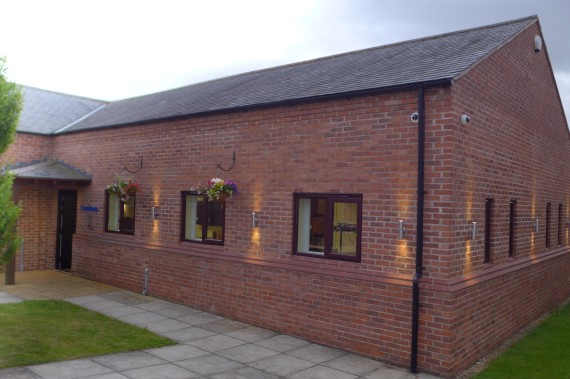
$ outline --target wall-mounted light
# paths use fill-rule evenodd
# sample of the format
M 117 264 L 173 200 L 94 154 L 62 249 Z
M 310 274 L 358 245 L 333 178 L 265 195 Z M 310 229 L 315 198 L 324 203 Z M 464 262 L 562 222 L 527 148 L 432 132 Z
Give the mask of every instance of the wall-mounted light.
M 258 227 L 259 215 L 258 213 L 254 212 L 252 212 L 252 228 L 256 228 Z
M 475 240 L 477 235 L 477 222 L 472 222 L 471 225 L 470 236 L 470 240 Z
M 536 35 L 534 41 L 535 53 L 539 53 L 541 51 L 542 47 L 542 38 L 538 35 Z
M 403 239 L 406 232 L 406 229 L 404 225 L 404 221 L 403 220 L 399 220 L 398 225 L 398 239 Z
M 154 206 L 152 207 L 151 208 L 151 218 L 152 220 L 156 220 L 158 216 L 158 209 L 156 208 L 159 208 Z
M 539 231 L 539 219 L 537 218 L 536 217 L 533 223 L 533 229 L 535 233 L 538 233 Z

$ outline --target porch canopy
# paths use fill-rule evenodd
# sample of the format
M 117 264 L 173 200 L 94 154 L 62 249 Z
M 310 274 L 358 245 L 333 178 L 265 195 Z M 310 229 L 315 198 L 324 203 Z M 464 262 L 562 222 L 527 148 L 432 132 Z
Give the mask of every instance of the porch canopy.
M 14 164 L 7 168 L 10 172 L 14 174 L 16 182 L 41 182 L 53 184 L 63 183 L 81 185 L 86 185 L 91 184 L 92 176 L 86 173 L 81 170 L 54 158 L 50 158 L 39 161 L 26 162 Z

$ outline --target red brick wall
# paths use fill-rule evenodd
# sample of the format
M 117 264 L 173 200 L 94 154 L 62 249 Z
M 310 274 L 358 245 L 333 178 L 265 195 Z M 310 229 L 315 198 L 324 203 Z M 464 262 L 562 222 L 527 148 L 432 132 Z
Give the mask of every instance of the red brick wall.
M 511 336 L 532 321 L 538 319 L 554 306 L 568 298 L 570 291 L 570 276 L 568 272 L 570 265 L 570 256 L 566 247 L 537 257 L 519 258 L 515 262 L 505 266 L 501 269 L 458 281 L 450 289 L 453 293 L 453 300 L 456 310 L 453 317 L 449 317 L 450 329 L 453 333 L 452 372 L 460 372 L 498 347 Z
M 15 201 L 20 203 L 22 207 L 22 212 L 17 225 L 18 234 L 22 240 L 24 251 L 24 258 L 23 265 L 25 271 L 48 269 L 55 267 L 57 212 L 57 189 L 51 186 L 32 184 L 15 183 L 13 191 Z M 16 260 L 16 268 L 20 271 L 20 252 L 17 253 Z
M 417 172 L 417 124 L 410 122 L 409 115 L 417 110 L 417 93 L 413 91 L 211 115 L 169 122 L 64 135 L 54 138 L 53 155 L 93 175 L 92 185 L 79 191 L 78 205 L 96 206 L 92 224 L 88 224 L 89 212 L 79 211 L 72 270 L 78 275 L 142 292 L 145 268 L 150 269 L 150 294 L 405 366 L 409 364 L 411 317 L 411 279 L 414 273 Z M 446 88 L 428 89 L 426 96 L 426 148 L 425 271 L 421 283 L 421 300 L 419 369 L 450 377 L 479 359 L 516 331 L 570 295 L 566 228 L 562 247 L 556 245 L 557 206 L 563 204 L 566 223 L 570 202 L 568 170 L 568 132 L 545 53 L 534 54 L 533 39 L 538 30 L 533 26 Z M 363 193 L 362 263 L 354 263 L 292 256 L 293 192 Z M 216 164 L 230 165 L 233 150 L 238 154 L 234 170 L 221 176 L 237 181 L 241 193 L 227 202 L 225 243 L 223 247 L 180 242 L 181 216 L 181 191 L 189 190 L 216 176 Z M 135 236 L 104 233 L 105 187 L 124 166 L 135 169 L 144 156 L 143 169 L 135 175 L 143 191 L 137 197 Z M 483 263 L 485 198 L 495 199 L 491 263 Z M 508 202 L 517 199 L 516 250 L 514 259 L 507 258 L 508 226 Z M 546 250 L 544 238 L 545 203 L 552 202 L 552 247 Z M 480 231 L 475 241 L 468 240 L 470 222 L 477 221 Z M 407 229 L 405 240 L 397 240 L 397 224 L 404 219 Z M 250 228 L 252 210 L 260 214 L 259 229 Z M 535 236 L 531 231 L 531 219 L 540 217 L 541 229 Z M 150 207 L 158 206 L 158 220 L 150 220 Z M 461 125 L 460 114 L 470 114 L 471 124 Z
M 7 163 L 26 162 L 52 157 L 52 150 L 54 141 L 52 137 L 39 135 L 21 133 L 17 133 L 14 142 L 10 147 L 0 158 L 0 163 L 3 164 Z
M 471 114 L 472 122 L 467 126 L 455 125 L 455 146 L 459 154 L 454 163 L 455 184 L 459 190 L 454 193 L 456 213 L 453 222 L 463 226 L 454 240 L 453 253 L 463 257 L 454 263 L 453 272 L 454 276 L 471 273 L 485 268 L 483 261 L 484 239 L 483 228 L 467 253 L 466 240 L 468 220 L 478 221 L 482 229 L 484 225 L 484 204 L 486 198 L 495 198 L 492 250 L 492 265 L 508 262 L 508 236 L 509 200 L 517 200 L 517 218 L 515 228 L 515 258 L 547 252 L 545 240 L 546 203 L 552 203 L 551 224 L 551 248 L 558 247 L 557 238 L 558 205 L 563 204 L 563 224 L 567 224 L 570 204 L 570 174 L 568 168 L 570 157 L 570 137 L 554 81 L 550 71 L 545 50 L 538 54 L 534 52 L 533 40 L 538 31 L 534 26 L 495 53 L 457 82 L 453 90 L 453 97 L 456 113 L 453 118 L 458 121 L 461 113 Z M 532 233 L 531 223 L 534 218 L 540 218 L 539 233 Z M 562 245 L 567 245 L 566 227 L 564 228 Z
M 570 296 L 570 258 L 568 254 L 568 229 L 570 198 L 570 144 L 569 133 L 545 50 L 538 54 L 534 52 L 534 35 L 541 33 L 535 24 L 471 70 L 452 86 L 453 111 L 448 139 L 456 152 L 450 162 L 453 190 L 442 210 L 448 218 L 449 242 L 433 254 L 448 263 L 452 280 L 446 283 L 453 294 L 450 300 L 455 309 L 447 318 L 453 338 L 453 372 L 464 369 L 502 343 L 513 333 L 538 318 L 554 306 Z M 484 263 L 485 227 L 485 201 L 488 197 L 494 199 L 491 241 L 491 262 Z M 516 199 L 514 258 L 508 257 L 509 227 L 509 203 Z M 551 203 L 550 248 L 546 247 L 546 203 Z M 561 244 L 557 241 L 559 204 L 563 205 Z M 477 221 L 478 235 L 474 241 L 468 241 L 471 221 Z M 471 122 L 467 125 L 460 125 L 460 114 L 470 114 Z M 541 220 L 538 233 L 533 232 L 532 223 L 535 218 Z M 426 287 L 443 284 L 435 280 L 426 279 Z

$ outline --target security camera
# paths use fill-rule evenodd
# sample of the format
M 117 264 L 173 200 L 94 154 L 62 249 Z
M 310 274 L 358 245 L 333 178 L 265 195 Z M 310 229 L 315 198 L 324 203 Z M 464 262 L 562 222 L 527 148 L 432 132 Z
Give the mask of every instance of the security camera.
M 411 114 L 410 118 L 412 122 L 417 123 L 419 119 L 419 114 L 416 112 Z
M 470 121 L 471 120 L 469 115 L 463 114 L 461 117 L 461 123 L 464 125 L 468 124 Z

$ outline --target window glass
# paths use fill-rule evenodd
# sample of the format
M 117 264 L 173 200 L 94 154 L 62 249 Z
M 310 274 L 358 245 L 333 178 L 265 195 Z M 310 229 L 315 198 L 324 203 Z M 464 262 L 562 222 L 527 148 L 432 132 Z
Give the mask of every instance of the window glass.
M 224 212 L 224 207 L 223 203 L 215 202 L 209 202 L 207 206 L 208 208 L 208 229 L 207 239 L 222 241 L 223 230 Z
M 106 192 L 107 210 L 107 218 L 106 231 L 115 232 L 126 234 L 134 234 L 136 206 L 136 195 L 131 195 L 126 201 L 122 201 L 117 194 Z
M 121 231 L 126 232 L 134 232 L 135 210 L 135 200 L 134 196 L 130 196 L 125 202 L 122 202 L 123 208 L 123 216 L 120 221 L 120 227 Z
M 307 194 L 294 194 L 296 222 L 295 234 L 295 254 L 318 256 L 331 259 L 352 260 L 360 261 L 360 240 L 362 195 Z
M 297 248 L 298 252 L 307 253 L 314 253 L 322 255 L 325 249 L 324 242 L 324 220 L 326 203 L 326 199 L 318 198 L 313 199 L 307 198 L 300 198 L 298 208 L 298 239 Z M 322 209 L 322 213 L 318 210 Z
M 356 256 L 357 250 L 358 231 L 357 218 L 358 207 L 356 203 L 334 202 L 333 213 L 333 225 L 332 252 L 336 254 L 352 256 Z
M 198 209 L 202 207 L 203 201 L 203 196 L 187 195 L 185 197 L 185 213 L 186 217 L 184 237 L 183 239 L 190 240 L 196 240 L 201 241 L 202 237 L 202 226 L 198 217 Z
M 108 231 L 119 231 L 120 205 L 120 199 L 115 193 L 107 195 L 109 196 L 108 201 L 109 205 L 108 210 Z
M 225 213 L 225 204 L 221 202 L 209 202 L 206 196 L 193 192 L 184 192 L 182 196 L 183 202 L 183 221 L 182 240 L 197 242 L 217 244 L 223 244 Z

